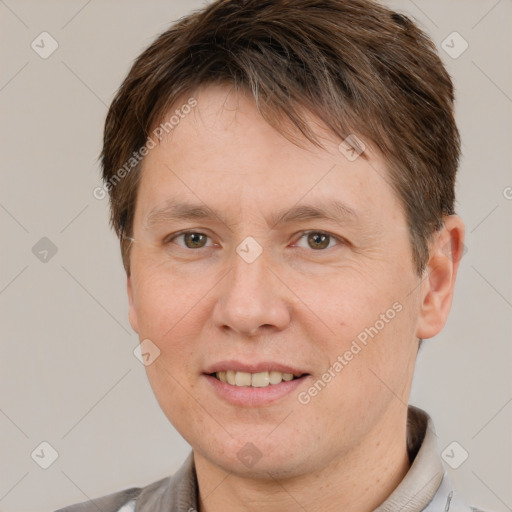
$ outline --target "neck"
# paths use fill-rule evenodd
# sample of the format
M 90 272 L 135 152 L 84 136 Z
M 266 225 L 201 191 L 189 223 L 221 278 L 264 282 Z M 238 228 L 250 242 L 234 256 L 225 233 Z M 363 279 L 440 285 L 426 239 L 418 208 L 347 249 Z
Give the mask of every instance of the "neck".
M 391 414 L 374 428 L 358 445 L 336 457 L 319 472 L 312 473 L 305 471 L 292 477 L 284 479 L 276 479 L 269 476 L 268 480 L 254 479 L 229 473 L 194 451 L 194 459 L 199 489 L 199 512 L 237 512 L 242 509 L 251 512 L 259 512 L 263 509 L 268 512 L 284 512 L 302 510 L 321 510 L 325 512 L 348 510 L 352 512 L 367 512 L 373 510 L 383 503 L 399 484 L 406 474 L 410 467 L 406 441 L 406 408 L 401 406 L 404 410 L 399 414 Z

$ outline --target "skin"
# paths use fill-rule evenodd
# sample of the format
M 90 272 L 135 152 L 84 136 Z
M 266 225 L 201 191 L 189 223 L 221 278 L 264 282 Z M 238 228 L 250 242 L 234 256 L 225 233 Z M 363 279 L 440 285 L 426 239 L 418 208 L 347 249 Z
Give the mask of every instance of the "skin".
M 167 418 L 193 448 L 199 487 L 200 512 L 252 510 L 283 511 L 370 511 L 382 503 L 400 483 L 410 467 L 406 449 L 406 415 L 419 338 L 428 339 L 442 330 L 450 310 L 465 228 L 458 216 L 445 217 L 445 227 L 433 237 L 427 269 L 422 277 L 415 272 L 406 219 L 398 199 L 388 183 L 385 160 L 368 145 L 364 155 L 351 162 L 338 149 L 340 139 L 323 130 L 320 121 L 312 119 L 326 149 L 317 148 L 303 139 L 303 148 L 293 144 L 263 120 L 251 96 L 219 85 L 204 87 L 193 93 L 199 104 L 145 157 L 134 219 L 134 240 L 127 283 L 130 323 L 142 341 L 149 338 L 160 349 L 160 356 L 145 369 L 156 397 Z M 226 358 L 247 361 L 273 360 L 298 368 L 311 374 L 295 392 L 262 407 L 235 406 L 218 396 L 203 374 L 206 366 Z M 274 227 L 265 220 L 272 212 L 307 202 L 322 205 L 329 198 L 337 198 L 356 211 L 359 219 L 338 224 L 318 218 Z M 352 341 L 397 302 L 403 307 L 308 404 L 299 403 L 297 393 L 306 390 L 351 346 Z M 223 213 L 226 224 L 216 218 L 169 221 L 148 227 L 146 217 L 172 197 L 199 203 Z M 248 235 L 254 238 L 264 250 L 254 262 L 248 264 L 235 250 Z M 195 248 L 194 241 L 181 236 L 163 246 L 162 241 L 171 234 L 186 229 L 207 235 L 206 246 Z M 262 459 L 249 468 L 236 455 L 249 442 L 258 448 Z M 303 233 L 309 230 L 332 234 L 326 249 Z

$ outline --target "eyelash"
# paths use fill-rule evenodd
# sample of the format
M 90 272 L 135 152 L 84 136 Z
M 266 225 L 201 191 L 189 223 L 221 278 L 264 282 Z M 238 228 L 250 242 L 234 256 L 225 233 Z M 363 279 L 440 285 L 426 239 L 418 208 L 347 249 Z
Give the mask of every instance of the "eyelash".
M 347 245 L 347 241 L 337 236 L 325 231 L 313 230 L 309 230 L 300 233 L 300 236 L 297 241 L 301 240 L 303 237 L 313 233 L 318 234 L 325 235 L 334 240 L 341 246 Z M 164 239 L 163 244 L 168 245 L 172 242 L 177 238 L 189 234 L 197 234 L 205 236 L 210 237 L 204 233 L 197 231 L 192 230 L 188 230 L 169 235 Z M 208 246 L 195 249 L 187 248 L 189 247 L 179 246 L 180 248 L 191 251 L 197 251 L 201 249 L 205 249 L 209 248 Z M 318 250 L 310 249 L 311 251 L 316 252 L 324 252 L 333 247 L 326 247 L 328 248 Z

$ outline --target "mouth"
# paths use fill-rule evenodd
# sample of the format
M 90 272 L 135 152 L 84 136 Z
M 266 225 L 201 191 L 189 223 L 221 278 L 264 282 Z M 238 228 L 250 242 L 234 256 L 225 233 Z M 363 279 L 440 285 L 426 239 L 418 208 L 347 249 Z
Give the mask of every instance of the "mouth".
M 291 396 L 311 375 L 298 366 L 292 366 L 276 361 L 258 361 L 224 360 L 209 365 L 203 371 L 203 375 L 211 391 L 223 401 L 239 407 L 265 407 Z
M 213 377 L 219 381 L 233 386 L 242 387 L 264 388 L 270 386 L 275 386 L 281 384 L 281 383 L 299 379 L 310 374 L 305 373 L 293 374 L 274 370 L 252 373 L 244 371 L 229 370 L 225 371 L 219 371 L 207 374 L 212 377 Z

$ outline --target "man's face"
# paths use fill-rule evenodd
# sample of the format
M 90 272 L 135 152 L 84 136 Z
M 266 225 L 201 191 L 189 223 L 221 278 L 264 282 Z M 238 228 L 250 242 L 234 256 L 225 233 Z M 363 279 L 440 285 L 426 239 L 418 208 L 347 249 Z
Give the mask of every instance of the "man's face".
M 383 158 L 368 150 L 354 161 L 338 148 L 340 140 L 325 133 L 326 151 L 308 143 L 304 150 L 282 137 L 261 118 L 251 96 L 236 96 L 227 88 L 210 86 L 196 93 L 197 106 L 146 156 L 137 198 L 129 279 L 130 321 L 142 341 L 149 338 L 161 353 L 146 369 L 151 386 L 166 416 L 197 453 L 229 472 L 284 476 L 311 472 L 358 448 L 379 431 L 405 415 L 416 353 L 420 279 L 415 272 L 405 216 L 388 180 Z M 192 204 L 210 213 L 209 217 L 176 218 L 156 213 L 171 202 Z M 301 215 L 276 222 L 280 213 L 307 205 L 324 209 L 338 221 Z M 238 386 L 224 382 L 209 374 L 230 369 L 247 371 L 226 375 L 238 383 L 254 382 L 256 387 Z M 292 381 L 282 380 L 284 372 L 303 376 Z M 332 201 L 338 201 L 344 208 L 333 209 Z

